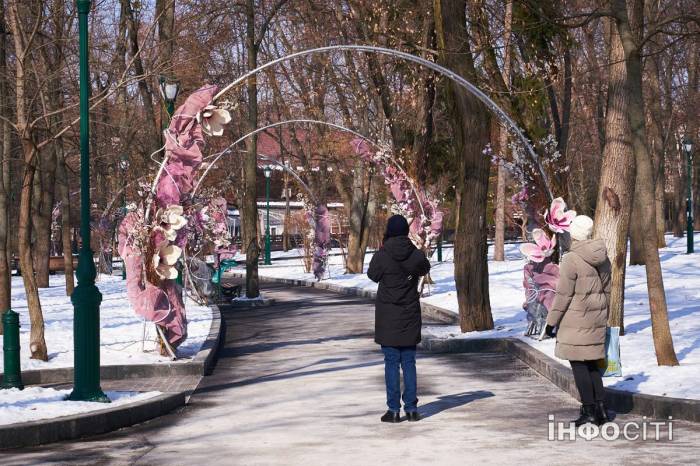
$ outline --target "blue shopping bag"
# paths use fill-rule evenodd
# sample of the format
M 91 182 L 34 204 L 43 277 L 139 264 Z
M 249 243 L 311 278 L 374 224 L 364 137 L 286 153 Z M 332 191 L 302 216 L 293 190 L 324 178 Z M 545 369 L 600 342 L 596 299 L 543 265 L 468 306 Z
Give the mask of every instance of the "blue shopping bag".
M 622 377 L 620 353 L 620 342 L 619 337 L 620 331 L 620 327 L 607 327 L 606 330 L 605 353 L 605 358 L 598 361 L 598 368 L 603 377 L 608 377 L 613 376 L 618 377 Z

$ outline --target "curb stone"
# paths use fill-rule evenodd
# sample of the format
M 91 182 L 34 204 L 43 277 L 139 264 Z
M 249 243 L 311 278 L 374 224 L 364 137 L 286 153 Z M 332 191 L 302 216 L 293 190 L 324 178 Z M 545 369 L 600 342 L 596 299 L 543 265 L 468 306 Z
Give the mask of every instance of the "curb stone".
M 259 276 L 259 280 L 263 282 L 301 286 L 316 288 L 348 295 L 357 296 L 372 299 L 376 299 L 376 292 L 355 287 L 345 287 L 341 285 L 310 280 L 290 279 Z M 422 302 L 421 303 L 422 316 L 430 317 L 444 323 L 457 325 L 459 322 L 459 318 L 456 314 L 438 307 Z M 245 278 L 245 273 L 235 272 L 229 275 L 235 278 Z
M 98 411 L 46 420 L 41 420 L 19 424 L 0 427 L 0 450 L 35 446 L 65 440 L 77 439 L 109 432 L 151 420 L 179 408 L 185 404 L 185 393 L 172 393 L 159 395 L 140 402 Z
M 106 365 L 100 367 L 100 378 L 106 380 L 121 380 L 128 379 L 198 375 L 203 376 L 211 363 L 218 347 L 221 323 L 221 314 L 219 308 L 215 305 L 210 305 L 212 312 L 212 320 L 208 336 L 197 354 L 190 363 L 164 363 L 124 365 Z M 63 368 L 30 370 L 21 372 L 24 385 L 40 385 L 73 382 L 73 367 Z M 3 374 L 0 374 L 0 384 L 3 379 Z

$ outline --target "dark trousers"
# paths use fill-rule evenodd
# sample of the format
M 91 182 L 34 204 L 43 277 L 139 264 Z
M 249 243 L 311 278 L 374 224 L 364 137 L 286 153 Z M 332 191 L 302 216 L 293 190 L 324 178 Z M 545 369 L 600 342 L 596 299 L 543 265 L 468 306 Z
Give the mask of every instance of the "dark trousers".
M 385 365 L 385 377 L 387 397 L 387 405 L 389 409 L 394 412 L 400 412 L 400 401 L 401 397 L 400 382 L 400 376 L 399 365 L 403 371 L 404 385 L 403 401 L 405 413 L 417 411 L 418 400 L 417 393 L 416 350 L 416 346 L 396 347 L 382 346 L 382 351 L 384 355 Z
M 570 361 L 576 386 L 580 395 L 582 404 L 592 404 L 598 401 L 605 401 L 605 396 L 604 387 L 602 381 L 602 377 L 598 369 L 596 361 Z

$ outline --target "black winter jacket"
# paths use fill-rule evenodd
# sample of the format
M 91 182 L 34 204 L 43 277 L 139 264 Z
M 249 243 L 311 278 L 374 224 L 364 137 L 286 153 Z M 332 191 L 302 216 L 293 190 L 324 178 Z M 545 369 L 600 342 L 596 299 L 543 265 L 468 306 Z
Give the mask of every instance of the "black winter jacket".
M 388 239 L 372 258 L 367 274 L 372 281 L 379 283 L 375 306 L 375 342 L 384 346 L 410 346 L 417 345 L 421 339 L 421 317 L 420 298 L 417 287 L 419 277 L 427 274 L 430 269 L 430 264 L 424 253 L 416 248 L 408 237 L 394 237 Z M 397 263 L 398 261 L 412 277 L 412 281 L 408 279 L 407 275 Z

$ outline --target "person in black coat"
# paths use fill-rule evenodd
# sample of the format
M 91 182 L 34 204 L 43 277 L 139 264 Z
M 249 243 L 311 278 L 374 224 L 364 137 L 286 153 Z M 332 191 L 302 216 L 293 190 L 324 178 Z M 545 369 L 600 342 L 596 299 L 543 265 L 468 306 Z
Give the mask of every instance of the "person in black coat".
M 379 283 L 375 305 L 375 342 L 381 345 L 385 360 L 385 376 L 388 411 L 381 418 L 382 422 L 400 422 L 400 401 L 401 397 L 399 365 L 403 371 L 404 383 L 403 402 L 408 421 L 418 421 L 417 402 L 416 346 L 421 340 L 421 315 L 420 298 L 417 287 L 419 278 L 429 272 L 430 264 L 423 252 L 416 248 L 408 237 L 409 229 L 407 220 L 402 215 L 394 215 L 389 219 L 383 244 L 372 258 L 367 274 L 372 281 Z

